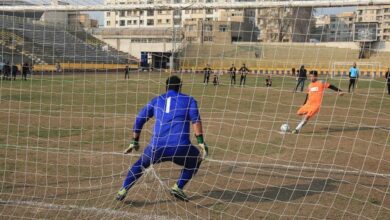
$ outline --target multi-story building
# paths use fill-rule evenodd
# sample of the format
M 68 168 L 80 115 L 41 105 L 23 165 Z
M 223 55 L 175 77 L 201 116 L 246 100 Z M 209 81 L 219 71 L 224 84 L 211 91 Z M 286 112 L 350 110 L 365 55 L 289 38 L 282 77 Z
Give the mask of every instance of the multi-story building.
M 354 22 L 355 14 L 354 12 L 345 12 L 335 15 L 327 15 L 317 16 L 315 19 L 315 29 L 312 35 L 314 39 L 316 39 L 321 42 L 347 42 L 353 40 L 353 26 Z
M 378 23 L 378 40 L 385 41 L 390 41 L 390 5 L 385 5 L 387 6 L 366 6 L 358 7 L 356 14 L 355 21 L 356 22 L 374 22 Z
M 113 11 L 105 12 L 105 21 L 104 26 L 110 28 L 144 28 L 167 28 L 183 26 L 186 21 L 189 21 L 197 23 L 200 21 L 232 21 L 243 20 L 244 17 L 254 22 L 255 10 L 235 10 L 213 9 L 185 9 L 176 11 L 168 10 L 159 10 L 155 11 L 151 10 L 131 11 Z M 105 0 L 105 5 L 118 4 L 132 4 L 153 3 L 171 2 L 171 0 L 109 0 Z M 181 2 L 194 2 L 194 0 L 176 0 L 174 2 L 180 3 Z M 213 2 L 219 0 L 195 0 L 197 2 Z
M 346 12 L 336 15 L 331 15 L 330 17 L 330 21 L 328 37 L 328 41 L 351 41 L 353 40 L 352 36 L 353 32 L 353 27 L 354 19 L 355 15 L 354 12 Z
M 309 41 L 311 32 L 314 27 L 315 22 L 312 16 L 312 8 L 269 8 L 265 9 L 260 9 L 256 10 L 256 23 L 260 30 L 259 40 L 263 42 L 304 42 Z
M 110 28 L 114 27 L 117 28 L 129 28 L 154 27 L 154 28 L 172 27 L 174 18 L 173 14 L 175 14 L 170 10 L 166 11 L 164 10 L 160 10 L 156 11 L 152 10 L 141 10 L 135 11 L 129 10 L 127 11 L 111 11 L 105 12 L 105 20 L 104 26 Z M 156 3 L 161 3 L 164 1 L 160 0 L 156 1 L 150 0 L 105 0 L 105 4 L 108 5 L 134 4 L 141 4 L 146 3 L 150 4 L 155 2 Z M 166 2 L 172 2 L 169 0 L 163 0 Z

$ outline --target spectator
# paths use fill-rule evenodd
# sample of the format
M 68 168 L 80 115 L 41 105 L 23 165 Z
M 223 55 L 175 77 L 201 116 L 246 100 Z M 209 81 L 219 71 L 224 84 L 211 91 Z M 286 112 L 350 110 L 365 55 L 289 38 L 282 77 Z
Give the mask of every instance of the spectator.
M 348 92 L 350 93 L 351 89 L 352 86 L 352 93 L 353 93 L 359 77 L 359 69 L 357 67 L 356 63 L 353 63 L 353 66 L 350 68 L 349 73 L 349 77 L 350 79 Z
M 271 87 L 272 85 L 272 80 L 270 75 L 268 74 L 266 77 L 265 81 L 266 87 Z
M 301 92 L 303 92 L 304 87 L 306 79 L 307 79 L 307 71 L 304 66 L 305 65 L 302 65 L 298 72 L 298 81 L 296 87 L 294 91 L 296 92 L 299 86 L 301 86 Z
M 385 77 L 387 80 L 387 86 L 389 96 L 390 94 L 390 68 L 388 68 L 387 73 L 386 71 Z
M 210 76 L 212 72 L 212 69 L 211 69 L 209 64 L 207 64 L 207 66 L 203 69 L 204 73 L 204 82 L 203 82 L 205 85 L 208 84 Z
M 233 85 L 233 82 L 235 86 L 236 82 L 236 72 L 237 70 L 234 64 L 231 65 L 233 66 L 229 69 L 229 73 L 231 81 L 231 85 Z
M 245 66 L 247 65 L 243 64 L 241 68 L 239 70 L 240 74 L 241 72 L 240 81 L 240 87 L 241 85 L 245 86 L 247 74 L 251 71 Z

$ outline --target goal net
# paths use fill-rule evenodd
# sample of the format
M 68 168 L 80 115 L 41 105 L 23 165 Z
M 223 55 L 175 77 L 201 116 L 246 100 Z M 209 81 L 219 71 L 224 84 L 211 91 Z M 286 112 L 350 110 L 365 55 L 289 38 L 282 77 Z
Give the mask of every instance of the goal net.
M 390 98 L 385 77 L 390 56 L 386 25 L 382 29 L 377 42 L 373 43 L 371 57 L 359 60 L 359 48 L 353 41 L 353 23 L 375 12 L 379 22 L 386 22 L 390 6 L 363 5 L 328 9 L 320 6 L 341 3 L 336 1 L 301 1 L 305 7 L 297 7 L 295 2 L 273 1 L 274 7 L 255 7 L 250 4 L 263 4 L 267 1 L 250 2 L 242 9 L 222 8 L 235 2 L 191 1 L 115 1 L 11 1 L 1 2 L 0 11 L 0 214 L 2 218 L 25 219 L 228 219 L 387 219 L 390 214 L 389 182 L 390 178 Z M 149 157 L 144 155 L 153 135 L 160 130 L 153 127 L 161 118 L 155 114 L 143 127 L 139 141 L 140 149 L 129 154 L 122 154 L 132 141 L 134 123 L 141 109 L 153 99 L 166 92 L 166 80 L 171 74 L 182 78 L 182 92 L 196 99 L 202 121 L 204 140 L 209 147 L 209 155 L 183 189 L 189 200 L 184 202 L 171 196 L 172 188 L 181 174 L 183 167 L 169 161 L 152 164 L 148 168 L 141 167 L 142 175 L 128 191 L 123 201 L 117 201 L 116 197 L 130 168 L 141 157 L 143 161 L 160 159 L 156 145 Z M 354 61 L 362 74 L 355 89 L 348 93 L 349 81 L 347 77 Z M 313 95 L 321 102 L 305 111 L 308 121 L 297 115 L 304 103 L 313 103 Z M 311 83 L 309 99 L 305 101 L 312 78 L 310 71 L 318 71 L 318 81 Z M 155 105 L 155 110 L 167 115 L 174 109 Z M 168 10 L 174 3 L 186 5 L 182 9 Z M 177 126 L 176 115 L 173 120 L 160 126 Z M 197 145 L 192 126 L 190 140 Z M 173 142 L 180 137 L 168 134 Z M 150 10 L 154 5 L 163 5 L 158 9 Z M 183 163 L 190 163 L 190 154 Z M 28 7 L 38 7 L 34 12 Z M 342 92 L 332 91 L 338 87 Z

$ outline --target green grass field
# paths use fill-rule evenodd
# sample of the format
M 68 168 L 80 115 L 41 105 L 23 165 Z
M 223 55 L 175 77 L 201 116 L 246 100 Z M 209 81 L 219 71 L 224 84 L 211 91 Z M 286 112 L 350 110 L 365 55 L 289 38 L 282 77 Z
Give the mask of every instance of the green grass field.
M 122 218 L 139 219 L 280 219 L 326 218 L 331 219 L 387 219 L 390 214 L 390 149 L 390 96 L 385 93 L 385 81 L 381 79 L 361 79 L 355 93 L 338 96 L 331 90 L 326 92 L 320 113 L 306 125 L 300 135 L 279 134 L 280 125 L 286 122 L 293 127 L 301 119 L 294 114 L 305 99 L 305 93 L 294 93 L 295 78 L 284 76 L 273 77 L 273 88 L 265 88 L 263 76 L 249 75 L 246 87 L 230 86 L 227 74 L 221 77 L 221 86 L 203 85 L 203 75 L 183 74 L 183 92 L 192 95 L 197 99 L 204 125 L 205 139 L 210 147 L 210 158 L 202 164 L 200 171 L 184 189 L 191 197 L 189 204 L 174 200 L 167 191 L 179 175 L 180 167 L 170 163 L 159 164 L 150 169 L 132 189 L 124 203 L 114 202 L 114 196 L 121 184 L 127 169 L 137 158 L 137 154 L 125 157 L 121 153 L 128 145 L 135 114 L 152 98 L 165 90 L 166 73 L 143 73 L 131 75 L 130 80 L 123 80 L 123 74 L 81 74 L 54 76 L 35 76 L 29 81 L 0 81 L 0 215 L 6 218 L 52 218 L 67 219 L 71 218 L 94 219 Z M 143 147 L 148 143 L 153 119 L 144 128 L 141 141 Z M 340 77 L 328 80 L 342 89 L 347 89 L 348 81 Z

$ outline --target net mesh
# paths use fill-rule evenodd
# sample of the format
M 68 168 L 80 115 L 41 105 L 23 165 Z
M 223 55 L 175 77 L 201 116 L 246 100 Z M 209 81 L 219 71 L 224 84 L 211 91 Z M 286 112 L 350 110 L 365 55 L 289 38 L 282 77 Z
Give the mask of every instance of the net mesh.
M 329 10 L 308 8 L 253 9 L 244 11 L 194 10 L 189 7 L 168 16 L 172 23 L 162 31 L 157 17 L 148 31 L 130 21 L 131 30 L 117 29 L 115 33 L 131 33 L 127 46 L 111 43 L 121 41 L 120 37 L 111 35 L 123 19 L 117 15 L 118 25 L 109 29 L 106 39 L 96 36 L 105 31 L 55 22 L 38 20 L 43 13 L 2 13 L 0 24 L 0 52 L 2 76 L 0 83 L 0 215 L 6 218 L 51 219 L 90 218 L 191 219 L 288 219 L 292 218 L 335 219 L 386 219 L 390 215 L 389 180 L 390 101 L 384 77 L 389 56 L 385 41 L 370 47 L 370 57 L 359 60 L 359 44 L 352 42 L 353 36 L 344 20 L 332 20 L 333 27 L 320 26 L 314 16 L 332 14 Z M 130 142 L 134 120 L 141 108 L 153 98 L 165 92 L 165 79 L 172 74 L 179 75 L 183 81 L 183 92 L 192 96 L 197 100 L 202 120 L 205 139 L 210 149 L 209 156 L 184 189 L 190 200 L 186 203 L 174 199 L 170 194 L 170 188 L 176 181 L 182 168 L 169 162 L 152 165 L 129 191 L 124 202 L 115 201 L 115 197 L 129 168 L 138 158 L 149 142 L 153 129 L 154 118 L 144 125 L 140 141 L 141 150 L 128 155 L 121 154 Z M 317 70 L 321 79 L 347 92 L 349 84 L 349 69 L 355 61 L 360 71 L 358 86 L 353 92 L 341 96 L 329 89 L 324 93 L 320 110 L 297 134 L 280 132 L 281 125 L 287 123 L 293 130 L 302 119 L 295 114 L 303 104 L 310 79 L 306 80 L 303 93 L 298 86 L 297 72 L 303 64 L 308 71 Z M 170 36 L 162 43 L 151 39 L 156 34 Z M 208 65 L 212 70 L 208 84 L 204 77 L 204 68 Z M 99 5 L 101 1 L 86 1 L 81 5 Z M 232 63 L 237 68 L 235 82 L 232 78 Z M 63 16 L 63 12 L 52 12 L 50 18 Z M 18 67 L 16 81 L 12 74 L 13 66 Z M 345 38 L 345 42 L 327 42 L 341 37 Z M 185 21 L 175 25 L 172 16 Z M 144 42 L 136 32 L 145 33 Z M 163 48 L 158 53 L 149 46 Z M 245 64 L 249 71 L 238 71 Z M 126 65 L 130 68 L 127 79 L 125 73 Z M 35 4 L 47 4 L 42 1 L 30 1 Z

